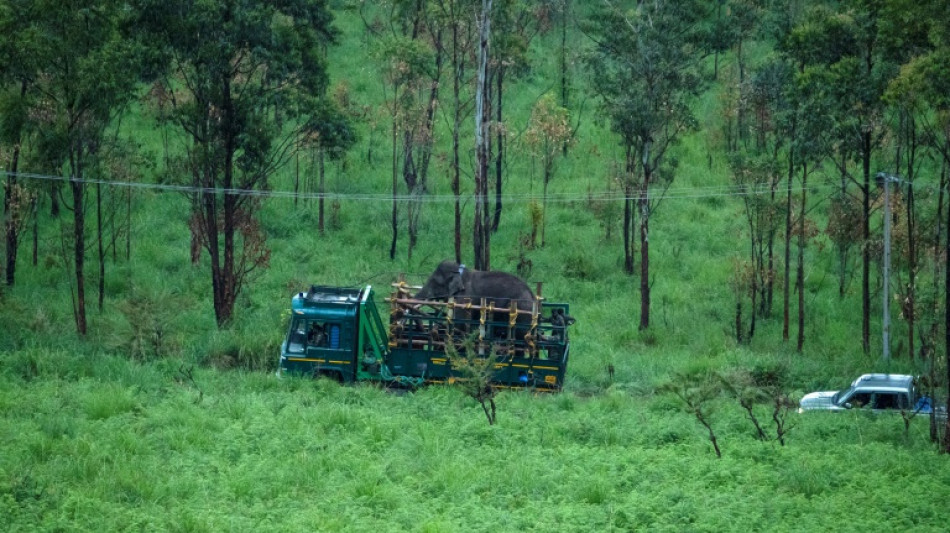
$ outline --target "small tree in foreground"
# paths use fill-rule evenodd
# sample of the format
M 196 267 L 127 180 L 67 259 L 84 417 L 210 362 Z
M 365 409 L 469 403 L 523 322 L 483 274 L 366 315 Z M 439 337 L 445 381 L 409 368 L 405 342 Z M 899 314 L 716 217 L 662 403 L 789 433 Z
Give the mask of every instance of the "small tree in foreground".
M 463 342 L 464 354 L 460 352 L 451 342 L 446 342 L 446 354 L 453 369 L 460 373 L 459 385 L 466 395 L 476 400 L 482 407 L 488 421 L 489 425 L 494 425 L 497 420 L 497 412 L 494 400 L 497 391 L 492 384 L 492 379 L 494 372 L 495 351 L 493 347 L 487 356 L 478 357 L 473 338 L 468 338 Z
M 710 418 L 712 410 L 712 401 L 720 394 L 721 390 L 719 383 L 711 372 L 689 374 L 681 373 L 674 374 L 672 381 L 660 388 L 661 392 L 671 393 L 681 401 L 686 411 L 692 414 L 701 425 L 707 430 L 709 439 L 718 458 L 721 458 L 721 451 Z

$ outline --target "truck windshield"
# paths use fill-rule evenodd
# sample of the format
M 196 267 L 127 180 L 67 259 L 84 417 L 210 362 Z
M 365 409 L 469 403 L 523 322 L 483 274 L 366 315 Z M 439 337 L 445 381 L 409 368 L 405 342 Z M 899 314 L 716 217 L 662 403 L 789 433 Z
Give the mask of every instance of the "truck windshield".
M 846 397 L 846 393 L 850 392 L 851 389 L 848 389 L 836 392 L 832 398 L 832 403 L 835 405 L 840 405 L 839 401 L 842 397 Z
M 288 336 L 287 349 L 288 353 L 300 353 L 304 352 L 306 336 L 305 322 L 299 320 L 293 327 Z

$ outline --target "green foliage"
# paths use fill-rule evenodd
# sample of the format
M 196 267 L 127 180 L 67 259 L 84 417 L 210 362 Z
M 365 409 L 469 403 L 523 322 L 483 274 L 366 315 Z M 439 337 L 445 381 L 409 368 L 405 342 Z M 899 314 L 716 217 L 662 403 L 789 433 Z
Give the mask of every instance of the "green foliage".
M 462 529 L 557 528 L 565 522 L 589 531 L 616 527 L 674 529 L 700 524 L 713 529 L 790 529 L 841 519 L 865 526 L 940 529 L 942 517 L 929 496 L 946 484 L 946 471 L 931 453 L 925 420 L 913 420 L 908 441 L 903 439 L 900 419 L 843 413 L 838 416 L 800 416 L 795 438 L 784 448 L 765 447 L 748 433 L 741 411 L 724 399 L 716 411 L 717 433 L 730 452 L 719 462 L 694 437 L 693 421 L 669 404 L 667 395 L 654 396 L 614 389 L 593 397 L 501 392 L 506 414 L 490 427 L 475 416 L 459 416 L 459 409 L 476 408 L 459 387 L 431 387 L 398 396 L 370 386 L 342 387 L 332 381 L 274 377 L 264 374 L 194 369 L 193 378 L 205 395 L 197 404 L 195 384 L 180 378 L 180 365 L 169 360 L 142 364 L 115 357 L 95 357 L 96 375 L 73 380 L 46 373 L 30 382 L 0 370 L 0 402 L 5 453 L 0 458 L 0 503 L 7 525 L 14 529 L 114 529 L 131 524 L 159 524 L 163 529 L 252 527 L 262 521 L 283 530 Z M 900 490 L 876 490 L 894 479 L 915 479 Z M 83 356 L 53 355 L 57 365 L 79 364 Z M 751 363 L 747 355 L 735 354 L 736 362 Z M 857 504 L 870 514 L 853 515 Z

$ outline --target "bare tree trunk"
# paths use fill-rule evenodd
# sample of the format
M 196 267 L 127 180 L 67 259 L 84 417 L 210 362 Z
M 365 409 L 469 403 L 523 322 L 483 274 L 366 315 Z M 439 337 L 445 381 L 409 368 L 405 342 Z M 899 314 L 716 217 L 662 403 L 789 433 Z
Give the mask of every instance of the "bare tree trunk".
M 565 109 L 569 109 L 569 96 L 567 66 L 567 23 L 570 4 L 570 0 L 563 0 L 562 6 L 561 27 L 560 74 L 561 96 L 561 106 Z M 568 142 L 566 139 L 562 145 L 562 153 L 566 158 L 568 150 Z
M 83 184 L 81 166 L 76 173 L 75 179 L 70 182 L 73 200 L 74 238 L 74 261 L 76 285 L 76 300 L 74 306 L 74 317 L 78 333 L 82 336 L 86 336 L 87 330 L 85 299 L 84 256 L 85 248 L 84 229 L 84 182 Z
M 644 330 L 649 327 L 650 319 L 651 292 L 649 272 L 650 263 L 649 258 L 649 229 L 650 207 L 650 189 L 653 169 L 650 157 L 651 142 L 647 141 L 644 145 L 642 157 L 643 169 L 644 174 L 640 197 L 638 201 L 640 213 L 640 295 L 641 304 L 639 330 Z
M 802 170 L 802 196 L 800 204 L 798 225 L 799 225 L 796 285 L 798 293 L 798 325 L 797 348 L 798 353 L 802 351 L 805 338 L 805 299 L 804 276 L 804 251 L 807 244 L 805 230 L 806 203 L 807 197 L 807 184 L 808 168 L 806 163 Z
M 97 251 L 99 272 L 98 287 L 98 310 L 101 312 L 103 308 L 105 285 L 104 281 L 105 275 L 105 252 L 103 246 L 103 226 L 102 222 L 101 189 L 101 183 L 96 183 L 96 207 L 97 229 Z
M 945 343 L 945 359 L 944 364 L 946 373 L 945 377 L 947 389 L 946 412 L 950 415 L 950 265 L 946 265 L 944 272 L 944 309 Z M 946 226 L 947 228 L 944 255 L 946 262 L 950 257 L 950 207 L 948 207 L 946 214 Z M 943 453 L 950 453 L 950 416 L 947 417 L 945 424 L 943 445 L 942 449 Z
M 633 207 L 634 203 L 633 194 L 633 187 L 631 183 L 631 177 L 635 169 L 635 163 L 632 156 L 632 146 L 628 145 L 626 148 L 625 161 L 625 176 L 623 180 L 624 199 L 623 228 L 624 266 L 624 272 L 629 275 L 634 274 L 634 251 L 632 243 L 633 239 L 633 230 L 635 219 Z
M 862 349 L 866 355 L 870 353 L 870 252 L 868 244 L 870 240 L 870 213 L 871 209 L 870 200 L 870 166 L 871 132 L 864 132 L 862 142 L 863 150 L 862 157 L 864 180 L 862 188 L 863 213 L 862 228 L 862 235 L 864 242 L 862 248 Z
M 482 7 L 479 28 L 480 41 L 479 48 L 479 62 L 476 91 L 475 131 L 476 146 L 475 207 L 473 230 L 475 268 L 479 270 L 490 270 L 489 256 L 490 234 L 490 221 L 487 202 L 488 196 L 487 184 L 488 172 L 488 162 L 490 154 L 490 138 L 488 134 L 488 123 L 490 119 L 490 105 L 488 93 L 489 89 L 487 75 L 487 70 L 490 42 L 490 28 L 492 0 L 482 0 Z
M 131 221 L 132 199 L 132 191 L 131 187 L 127 189 L 127 200 L 126 223 L 126 261 L 130 260 L 132 226 Z
M 783 324 L 782 337 L 784 342 L 788 342 L 789 336 L 790 308 L 790 257 L 792 225 L 792 187 L 794 163 L 793 156 L 790 152 L 789 156 L 788 179 L 787 188 L 786 211 L 784 265 L 784 286 L 785 288 L 783 298 Z
M 750 242 L 751 264 L 752 265 L 750 294 L 751 298 L 750 313 L 750 324 L 748 338 L 750 341 L 753 337 L 755 332 L 757 308 L 758 284 L 760 272 L 762 272 L 761 241 L 756 246 L 755 227 L 750 216 Z M 736 301 L 741 303 L 741 295 Z
M 318 148 L 318 230 L 321 235 L 325 234 L 325 194 L 326 190 L 325 181 L 325 150 L 322 146 Z
M 494 233 L 498 231 L 503 204 L 503 159 L 505 147 L 504 143 L 503 128 L 498 128 L 496 139 L 497 145 L 495 163 L 495 203 L 494 216 L 491 227 L 491 232 Z M 496 86 L 497 88 L 495 101 L 496 111 L 496 121 L 500 126 L 503 118 L 502 109 L 504 67 L 499 65 L 496 72 Z
M 916 252 L 917 246 L 916 238 L 914 194 L 914 188 L 911 182 L 907 188 L 906 212 L 908 229 L 908 264 L 907 300 L 903 305 L 908 326 L 908 352 L 910 360 L 915 358 L 915 344 L 916 286 L 917 262 Z
M 459 24 L 457 20 L 452 23 L 452 51 L 453 83 L 454 117 L 452 135 L 452 190 L 454 198 L 454 250 L 456 263 L 462 264 L 461 253 L 461 212 L 460 189 L 460 142 L 459 138 L 461 127 L 462 114 L 461 87 L 464 68 L 464 55 L 459 53 Z
M 17 220 L 21 215 L 13 210 L 22 210 L 23 206 L 19 205 L 13 206 L 14 195 L 17 195 L 17 181 L 16 176 L 20 149 L 19 142 L 14 148 L 10 169 L 5 185 L 4 208 L 6 258 L 5 271 L 6 285 L 13 286 L 15 282 L 16 259 L 17 257 L 19 229 Z
M 394 120 L 392 131 L 392 141 L 393 145 L 392 154 L 392 208 L 391 221 L 392 237 L 389 255 L 391 260 L 395 259 L 398 234 L 398 207 L 397 194 L 398 182 L 397 175 L 398 171 L 397 154 L 397 126 Z
M 33 220 L 32 229 L 32 266 L 36 267 L 38 264 L 38 203 L 35 194 L 31 199 L 31 215 Z

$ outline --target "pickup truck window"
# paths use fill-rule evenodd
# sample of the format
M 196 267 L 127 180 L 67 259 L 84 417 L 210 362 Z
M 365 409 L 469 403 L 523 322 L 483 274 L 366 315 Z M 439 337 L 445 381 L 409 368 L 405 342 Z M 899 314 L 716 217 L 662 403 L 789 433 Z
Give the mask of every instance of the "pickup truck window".
M 895 393 L 877 393 L 874 395 L 873 406 L 874 409 L 895 409 L 900 407 L 899 395 Z
M 848 398 L 847 402 L 849 402 L 853 408 L 861 408 L 866 406 L 871 403 L 871 394 L 866 392 L 858 392 L 853 394 Z

